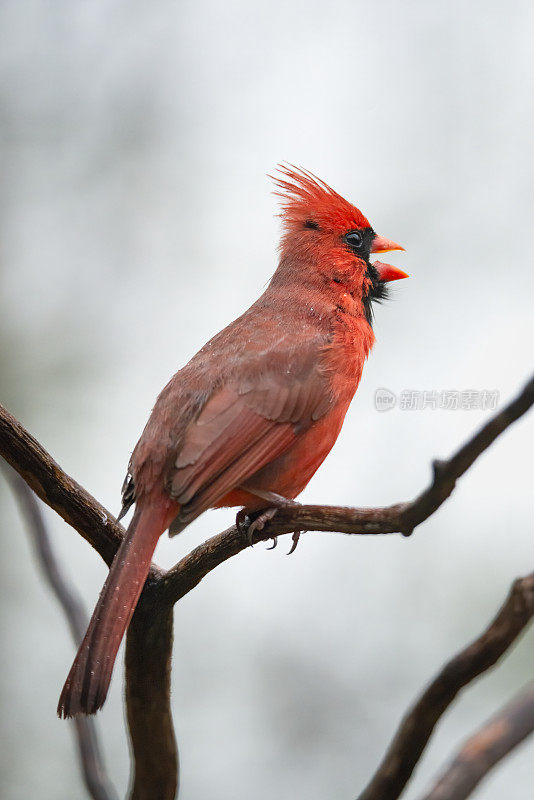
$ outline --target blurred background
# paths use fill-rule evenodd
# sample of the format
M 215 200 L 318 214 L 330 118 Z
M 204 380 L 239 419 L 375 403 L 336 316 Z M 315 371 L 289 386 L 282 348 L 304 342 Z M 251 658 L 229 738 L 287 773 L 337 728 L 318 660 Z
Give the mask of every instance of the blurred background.
M 407 250 L 391 258 L 412 277 L 394 286 L 394 300 L 376 310 L 376 345 L 338 443 L 301 500 L 352 505 L 385 504 L 413 497 L 429 481 L 431 458 L 447 456 L 492 413 L 484 410 L 374 410 L 374 391 L 495 390 L 505 403 L 531 374 L 533 332 L 531 263 L 534 9 L 531 3 L 329 2 L 177 2 L 4 0 L 0 7 L 1 182 L 0 194 L 0 399 L 80 484 L 116 514 L 125 466 L 159 390 L 205 341 L 255 300 L 275 268 L 279 221 L 267 174 L 283 159 L 311 169 L 362 209 L 380 233 L 403 243 Z M 532 416 L 517 423 L 475 465 L 446 504 L 408 540 L 308 533 L 291 559 L 286 536 L 273 553 L 257 545 L 216 570 L 175 608 L 173 708 L 181 755 L 183 799 L 353 798 L 371 775 L 407 705 L 447 658 L 483 629 L 502 601 L 513 579 L 532 570 Z M 3 797 L 59 800 L 84 796 L 69 725 L 55 717 L 56 700 L 74 652 L 64 620 L 41 578 L 11 494 L 0 479 Z M 406 796 L 416 799 L 457 746 L 532 676 L 532 631 L 497 669 L 468 690 L 444 718 Z M 105 566 L 87 544 L 50 511 L 46 514 L 58 551 L 91 609 L 105 577 Z M 129 767 L 118 662 L 109 700 L 98 720 L 111 774 L 123 795 Z M 530 741 L 509 758 L 473 796 L 486 800 L 531 796 L 534 746 Z M 178 539 L 161 541 L 155 560 L 166 567 L 233 520 L 233 511 L 208 512 Z

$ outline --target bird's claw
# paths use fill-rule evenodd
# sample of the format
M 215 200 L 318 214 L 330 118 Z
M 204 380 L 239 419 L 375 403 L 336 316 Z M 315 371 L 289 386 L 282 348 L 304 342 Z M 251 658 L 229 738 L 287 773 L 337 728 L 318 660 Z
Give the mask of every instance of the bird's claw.
M 262 531 L 266 523 L 272 519 L 276 514 L 278 510 L 277 508 L 268 508 L 260 513 L 248 526 L 247 532 L 247 536 L 250 547 L 253 545 L 253 539 L 255 531 Z
M 287 554 L 287 555 L 291 555 L 296 549 L 301 535 L 305 531 L 295 530 L 292 535 L 292 544 L 290 549 Z
M 262 531 L 267 523 L 274 518 L 279 509 L 287 508 L 289 506 L 295 506 L 299 505 L 296 501 L 286 499 L 273 493 L 263 493 L 267 499 L 276 504 L 260 512 L 256 512 L 258 515 L 252 520 L 249 512 L 244 508 L 239 511 L 236 516 L 236 526 L 241 534 L 246 534 L 249 545 L 252 547 L 254 542 L 254 534 L 258 531 Z M 292 544 L 290 549 L 287 554 L 290 555 L 296 550 L 300 536 L 303 531 L 295 530 L 292 536 Z M 273 544 L 265 549 L 272 550 L 277 546 L 277 535 L 272 537 Z

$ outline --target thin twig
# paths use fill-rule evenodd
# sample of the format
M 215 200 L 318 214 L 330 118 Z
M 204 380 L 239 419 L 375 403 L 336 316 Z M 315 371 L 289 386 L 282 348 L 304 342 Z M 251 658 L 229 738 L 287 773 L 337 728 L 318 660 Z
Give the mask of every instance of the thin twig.
M 81 599 L 73 586 L 62 571 L 54 553 L 42 512 L 35 495 L 26 482 L 12 469 L 6 468 L 5 473 L 18 502 L 21 513 L 25 520 L 34 545 L 38 561 L 43 573 L 65 614 L 76 648 L 83 638 L 88 621 Z M 73 722 L 81 769 L 89 795 L 95 800 L 115 800 L 117 795 L 106 772 L 94 719 L 89 717 L 77 717 Z
M 449 661 L 438 674 L 404 717 L 383 759 L 371 781 L 359 796 L 358 800 L 395 800 L 400 796 L 423 752 L 434 729 L 441 716 L 453 701 L 461 689 L 495 664 L 525 629 L 534 615 L 534 573 L 515 581 L 506 600 L 489 626 L 479 637 Z
M 531 682 L 490 720 L 465 743 L 452 762 L 429 792 L 421 800 L 465 800 L 494 766 L 503 758 L 534 732 L 534 682 Z

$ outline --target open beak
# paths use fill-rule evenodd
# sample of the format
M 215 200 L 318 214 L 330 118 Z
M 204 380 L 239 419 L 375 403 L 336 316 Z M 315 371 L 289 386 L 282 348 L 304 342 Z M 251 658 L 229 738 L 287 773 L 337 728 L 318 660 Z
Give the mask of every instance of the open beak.
M 404 251 L 405 248 L 398 244 L 379 235 L 375 235 L 371 249 L 371 252 L 386 252 L 391 251 L 400 250 Z
M 388 282 L 409 277 L 407 273 L 395 266 L 378 261 L 374 261 L 373 265 L 377 271 L 381 281 Z M 376 234 L 371 248 L 371 252 L 387 252 L 395 250 L 404 250 L 403 246 Z

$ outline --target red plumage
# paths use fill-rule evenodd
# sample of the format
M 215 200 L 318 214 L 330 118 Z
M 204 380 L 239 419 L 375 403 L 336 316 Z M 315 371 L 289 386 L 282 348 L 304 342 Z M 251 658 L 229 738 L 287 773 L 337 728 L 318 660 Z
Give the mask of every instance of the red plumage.
M 109 573 L 87 633 L 74 662 L 59 701 L 58 714 L 94 713 L 105 700 L 115 657 L 145 581 L 158 537 L 172 524 L 172 533 L 179 532 L 208 508 L 235 505 L 257 512 L 270 504 L 264 499 L 272 493 L 292 500 L 302 491 L 335 443 L 375 338 L 370 323 L 370 302 L 383 296 L 383 281 L 405 276 L 392 265 L 370 264 L 369 253 L 400 247 L 376 235 L 361 212 L 309 172 L 283 166 L 275 182 L 282 200 L 283 233 L 279 265 L 265 293 L 245 313 L 207 343 L 188 364 L 175 375 L 161 393 L 131 458 L 124 499 L 127 506 L 136 502 L 135 514 Z

